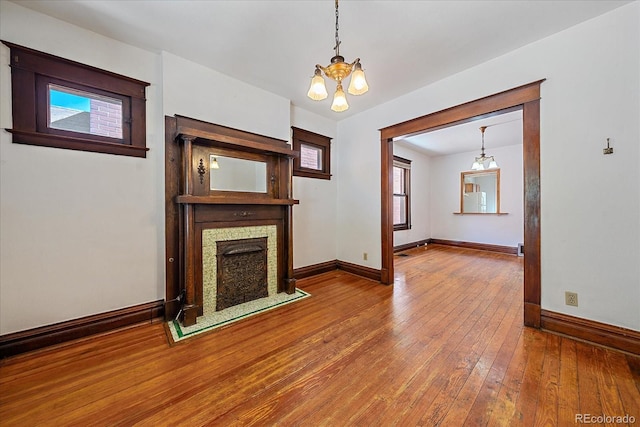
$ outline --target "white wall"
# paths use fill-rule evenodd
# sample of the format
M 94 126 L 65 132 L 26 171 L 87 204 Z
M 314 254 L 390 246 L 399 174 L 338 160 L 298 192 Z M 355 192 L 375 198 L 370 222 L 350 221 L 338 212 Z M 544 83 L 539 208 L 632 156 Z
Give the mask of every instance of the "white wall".
M 407 159 L 412 160 L 411 167 L 411 229 L 394 231 L 394 246 L 398 246 L 423 240 L 431 237 L 431 214 L 430 210 L 431 190 L 431 185 L 432 181 L 430 175 L 431 171 L 430 160 L 429 156 L 404 145 L 400 142 L 394 142 L 394 155 Z
M 293 207 L 294 213 L 293 235 L 294 243 L 294 268 L 312 265 L 336 259 L 336 201 L 339 176 L 337 156 L 339 142 L 336 138 L 336 123 L 325 118 L 296 107 L 291 108 L 291 125 L 297 127 L 332 138 L 331 145 L 331 179 L 327 180 L 304 177 L 293 176 L 293 196 L 301 202 Z
M 634 2 L 596 18 L 418 90 L 338 123 L 341 180 L 338 192 L 338 255 L 341 260 L 361 263 L 361 252 L 369 251 L 369 266 L 380 268 L 380 138 L 378 129 L 544 78 L 541 105 L 541 222 L 542 256 L 542 308 L 640 331 L 640 168 L 640 128 L 637 121 L 640 116 L 640 2 Z M 564 305 L 564 290 L 578 292 L 580 305 L 576 308 Z M 606 137 L 611 138 L 615 153 L 609 156 L 602 155 Z
M 432 189 L 431 224 L 432 238 L 482 243 L 516 247 L 524 239 L 523 186 L 523 170 L 522 145 L 491 148 L 491 153 L 496 159 L 500 167 L 500 210 L 508 215 L 456 215 L 452 213 L 460 211 L 460 171 L 467 171 L 478 151 L 431 158 L 432 169 L 431 174 Z
M 289 124 L 290 108 L 290 101 L 272 93 L 262 90 L 200 65 L 164 51 L 162 55 L 163 89 L 163 102 L 164 114 L 170 116 L 177 114 L 184 116 L 283 140 L 290 141 L 290 128 Z
M 164 238 L 159 222 L 163 189 L 158 183 L 159 167 L 163 160 L 163 142 L 159 63 L 157 56 L 3 1 L 0 17 L 0 37 L 4 40 L 122 74 L 151 83 L 147 91 L 147 145 L 150 149 L 146 159 L 15 144 L 11 143 L 11 134 L 3 129 L 12 127 L 9 49 L 1 45 L 0 83 L 2 92 L 0 108 L 0 296 L 0 335 L 165 298 L 164 282 L 159 261 Z

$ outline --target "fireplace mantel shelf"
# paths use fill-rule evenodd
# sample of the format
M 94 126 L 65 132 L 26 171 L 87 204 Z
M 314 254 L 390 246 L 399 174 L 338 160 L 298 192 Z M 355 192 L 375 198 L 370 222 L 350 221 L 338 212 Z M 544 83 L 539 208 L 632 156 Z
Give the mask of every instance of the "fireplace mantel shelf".
M 176 198 L 176 202 L 180 204 L 214 204 L 237 205 L 241 204 L 248 205 L 292 205 L 299 204 L 299 200 L 293 199 L 258 198 L 253 196 L 243 197 L 210 196 L 178 195 Z

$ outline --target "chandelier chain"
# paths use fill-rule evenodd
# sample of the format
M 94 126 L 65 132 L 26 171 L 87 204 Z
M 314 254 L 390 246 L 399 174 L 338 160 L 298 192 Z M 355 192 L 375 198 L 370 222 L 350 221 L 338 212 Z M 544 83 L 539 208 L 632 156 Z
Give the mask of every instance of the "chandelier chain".
M 340 43 L 339 36 L 339 15 L 338 4 L 338 0 L 336 0 L 335 3 L 335 14 L 336 18 L 335 33 L 335 40 L 336 44 L 334 48 L 337 57 L 339 54 L 339 48 L 341 41 Z

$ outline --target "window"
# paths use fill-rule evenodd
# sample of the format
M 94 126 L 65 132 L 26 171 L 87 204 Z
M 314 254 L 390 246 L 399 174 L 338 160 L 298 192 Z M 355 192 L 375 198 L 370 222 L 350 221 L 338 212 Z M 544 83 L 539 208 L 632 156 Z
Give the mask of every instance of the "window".
M 48 88 L 48 121 L 47 126 L 52 129 L 65 130 L 75 132 L 86 133 L 92 135 L 100 135 L 118 139 L 123 139 L 123 100 L 112 98 L 49 83 Z
M 293 175 L 323 179 L 331 179 L 330 166 L 330 148 L 331 138 L 301 129 L 292 126 L 293 134 L 293 149 L 299 153 L 299 157 L 294 158 L 294 162 Z
M 145 87 L 150 84 L 61 58 L 3 41 L 11 50 L 13 128 L 7 130 L 13 134 L 13 142 L 18 143 L 139 157 L 146 157 Z
M 410 219 L 410 179 L 411 161 L 394 155 L 393 168 L 393 216 L 394 230 L 406 230 L 411 228 Z

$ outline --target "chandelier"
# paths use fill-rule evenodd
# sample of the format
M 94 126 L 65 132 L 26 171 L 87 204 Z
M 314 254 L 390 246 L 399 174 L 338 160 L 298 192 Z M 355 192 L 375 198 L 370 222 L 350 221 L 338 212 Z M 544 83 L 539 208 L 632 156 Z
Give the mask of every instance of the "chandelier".
M 489 161 L 488 169 L 492 169 L 499 168 L 493 156 L 485 156 L 484 140 L 484 136 L 485 130 L 488 126 L 481 126 L 480 130 L 482 134 L 482 142 L 481 153 L 479 157 L 475 157 L 475 160 L 471 168 L 473 170 L 484 170 L 485 168 L 484 164 Z
M 328 77 L 337 82 L 337 86 L 331 107 L 333 111 L 339 112 L 347 110 L 349 107 L 342 85 L 343 80 L 351 75 L 350 83 L 348 88 L 348 92 L 353 95 L 361 95 L 368 91 L 368 85 L 359 58 L 351 63 L 346 63 L 340 54 L 339 26 L 338 22 L 339 18 L 338 0 L 335 0 L 335 14 L 336 18 L 335 33 L 335 56 L 331 58 L 331 64 L 326 67 L 316 64 L 314 73 L 308 93 L 308 97 L 314 100 L 324 100 L 328 95 L 322 72 Z

